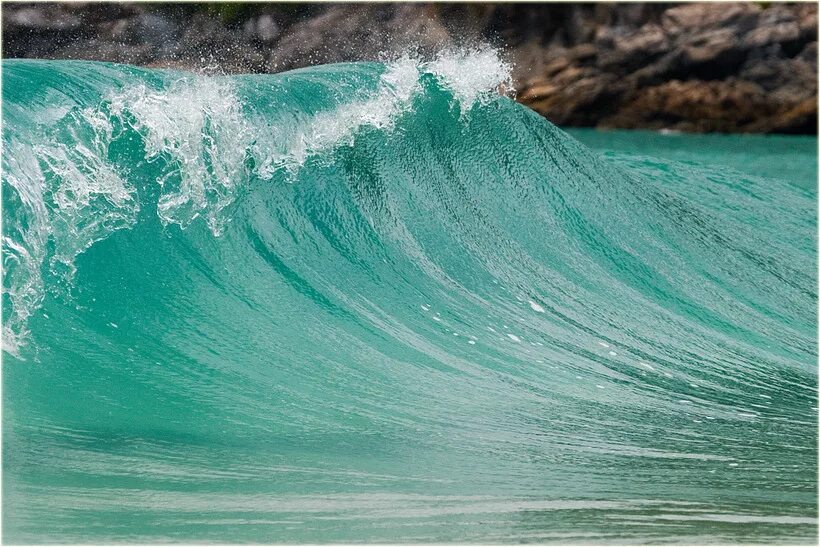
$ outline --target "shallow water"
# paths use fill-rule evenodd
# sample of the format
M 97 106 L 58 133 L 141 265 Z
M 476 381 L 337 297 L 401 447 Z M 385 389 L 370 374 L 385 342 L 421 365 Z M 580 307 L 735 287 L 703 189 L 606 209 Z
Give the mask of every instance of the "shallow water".
M 816 138 L 706 137 L 564 131 L 493 90 L 509 71 L 492 50 L 446 54 L 435 60 L 323 66 L 276 75 L 206 77 L 87 62 L 5 61 L 3 95 L 4 351 L 3 358 L 3 539 L 7 542 L 433 542 L 814 542 L 817 533 Z

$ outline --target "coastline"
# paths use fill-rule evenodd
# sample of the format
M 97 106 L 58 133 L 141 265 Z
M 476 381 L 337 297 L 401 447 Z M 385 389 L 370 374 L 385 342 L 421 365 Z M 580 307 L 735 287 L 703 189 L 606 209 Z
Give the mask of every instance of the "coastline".
M 422 54 L 457 44 L 490 43 L 501 47 L 514 66 L 513 75 L 519 101 L 563 127 L 669 130 L 692 132 L 817 134 L 817 5 L 813 3 L 627 4 L 395 4 L 191 5 L 187 4 L 6 4 L 3 9 L 4 57 L 96 60 L 198 71 L 207 66 L 227 73 L 284 71 L 312 64 L 375 59 L 415 48 Z

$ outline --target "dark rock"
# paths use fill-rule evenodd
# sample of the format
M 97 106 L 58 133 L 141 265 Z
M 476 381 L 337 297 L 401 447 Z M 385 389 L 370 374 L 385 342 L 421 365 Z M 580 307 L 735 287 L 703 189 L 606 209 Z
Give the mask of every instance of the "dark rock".
M 816 132 L 817 108 L 817 60 L 816 27 L 810 33 L 798 24 L 797 7 L 781 5 L 765 11 L 754 5 L 738 4 L 721 5 L 689 4 L 665 10 L 660 24 L 648 22 L 632 30 L 611 26 L 598 30 L 595 39 L 597 53 L 592 64 L 567 50 L 541 68 L 541 77 L 533 73 L 522 85 L 519 100 L 557 123 L 629 128 L 669 128 L 688 131 Z M 816 5 L 810 10 L 800 5 L 800 13 L 816 21 Z M 588 114 L 594 110 L 598 117 Z
M 712 132 L 768 132 L 803 133 L 816 131 L 817 101 L 814 97 L 794 102 L 774 102 L 763 88 L 751 82 L 731 78 L 725 81 L 673 81 L 641 90 L 616 114 L 602 121 L 600 126 L 634 128 L 670 128 L 687 131 Z
M 580 44 L 567 50 L 565 55 L 568 61 L 583 64 L 588 64 L 596 60 L 598 53 L 598 48 L 593 44 L 586 43 L 588 44 Z
M 565 27 L 566 36 L 569 44 L 585 44 L 589 42 L 594 38 L 596 27 L 592 16 L 594 8 L 592 6 L 584 4 L 575 4 L 570 6 L 570 10 Z
M 137 16 L 134 31 L 136 35 L 136 41 L 142 42 L 161 41 L 175 38 L 179 29 L 177 24 L 169 18 L 164 16 L 152 13 L 145 13 Z
M 694 77 L 709 80 L 720 79 L 730 76 L 745 59 L 747 50 L 741 46 L 733 29 L 716 29 L 696 34 L 684 42 L 681 48 L 681 62 L 686 70 Z
M 113 21 L 101 25 L 102 31 L 98 36 L 114 41 L 122 42 L 128 44 L 152 43 L 158 46 L 161 43 L 175 40 L 179 33 L 179 27 L 177 23 L 168 17 L 152 13 L 142 13 L 132 17 Z
M 648 24 L 643 27 L 627 35 L 612 37 L 611 46 L 600 55 L 600 66 L 610 71 L 620 74 L 625 74 L 645 66 L 670 50 L 670 42 L 666 34 L 660 26 L 655 24 Z
M 813 66 L 816 72 L 818 56 L 818 42 L 815 40 L 806 45 L 796 58 L 800 59 Z
M 623 87 L 617 83 L 617 79 L 614 75 L 587 68 L 569 67 L 549 80 L 534 81 L 518 95 L 518 100 L 558 124 L 563 124 L 570 120 L 576 125 L 588 126 L 596 124 L 599 115 L 610 107 L 624 91 Z
M 818 27 L 817 3 L 805 3 L 792 6 L 794 11 L 794 15 L 799 27 L 800 37 L 801 41 L 817 41 Z
M 663 13 L 671 6 L 667 3 L 658 2 L 656 3 L 599 3 L 595 5 L 593 18 L 596 24 L 596 33 L 593 39 L 597 41 L 603 33 L 610 33 L 613 37 L 631 34 L 646 24 L 659 24 Z
M 759 26 L 749 31 L 748 35 L 744 39 L 747 44 L 753 47 L 758 47 L 770 43 L 796 39 L 799 33 L 799 27 L 793 12 L 784 6 L 774 6 L 762 12 L 759 18 Z
M 794 87 L 795 100 L 812 95 L 816 92 L 816 72 L 810 63 L 802 59 L 795 59 L 782 58 L 759 60 L 747 64 L 739 73 L 740 78 L 757 84 L 767 91 L 771 92 L 780 89 Z
M 637 87 L 642 87 L 659 84 L 665 81 L 686 77 L 687 73 L 687 69 L 682 60 L 683 52 L 679 49 L 675 49 L 662 56 L 654 62 L 638 69 L 625 77 Z
M 787 56 L 793 56 L 800 51 L 811 37 L 805 32 L 801 33 L 801 29 L 793 11 L 784 6 L 775 6 L 764 11 L 760 18 L 760 26 L 750 31 L 743 39 L 743 46 L 748 49 L 765 48 L 775 44 L 779 45 Z
M 660 85 L 640 90 L 616 115 L 602 121 L 602 126 L 635 128 L 639 127 L 670 128 L 703 131 L 735 132 L 761 115 L 769 113 L 770 108 L 765 98 L 765 91 L 755 84 L 735 80 L 727 82 L 711 82 L 694 80 L 684 81 L 673 80 Z
M 816 132 L 818 123 L 818 115 L 817 100 L 815 96 L 804 100 L 776 117 L 768 124 L 762 123 L 757 127 L 753 125 L 748 130 L 755 132 L 771 132 L 791 134 L 808 134 Z

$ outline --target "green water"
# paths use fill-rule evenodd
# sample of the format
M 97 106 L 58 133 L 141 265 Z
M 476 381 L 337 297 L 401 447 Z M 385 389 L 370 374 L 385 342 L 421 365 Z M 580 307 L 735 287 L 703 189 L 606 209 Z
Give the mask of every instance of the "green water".
M 509 70 L 491 50 L 419 60 L 324 66 L 276 75 L 206 77 L 86 62 L 3 61 L 3 541 L 8 543 L 207 542 L 558 542 L 813 543 L 817 533 L 817 142 L 815 138 L 703 137 L 564 131 L 493 90 Z

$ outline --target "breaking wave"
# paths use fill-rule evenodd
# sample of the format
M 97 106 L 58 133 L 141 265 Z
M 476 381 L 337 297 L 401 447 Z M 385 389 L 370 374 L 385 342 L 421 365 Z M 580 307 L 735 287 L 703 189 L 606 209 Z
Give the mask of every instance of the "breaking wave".
M 817 532 L 816 191 L 733 170 L 640 157 L 615 162 L 594 152 L 498 91 L 510 88 L 510 68 L 494 49 L 475 49 L 431 58 L 321 66 L 273 75 L 205 76 L 90 62 L 3 61 L 4 540 L 11 541 L 646 541 L 810 541 Z

